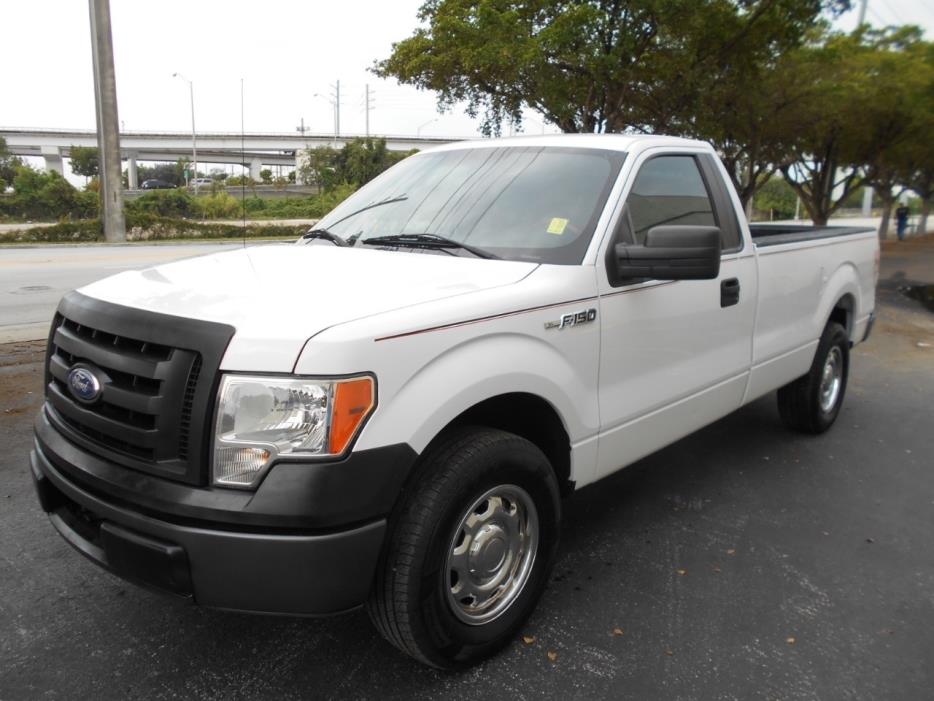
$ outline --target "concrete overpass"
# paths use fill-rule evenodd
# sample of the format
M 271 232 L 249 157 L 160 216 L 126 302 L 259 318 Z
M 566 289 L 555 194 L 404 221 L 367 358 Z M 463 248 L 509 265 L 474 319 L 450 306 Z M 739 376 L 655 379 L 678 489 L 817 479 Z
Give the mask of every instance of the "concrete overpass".
M 196 134 L 199 164 L 241 164 L 249 167 L 252 178 L 259 180 L 261 167 L 280 165 L 298 168 L 301 150 L 323 146 L 340 147 L 349 141 L 362 135 L 354 134 L 337 137 L 332 134 L 252 133 L 205 132 Z M 70 157 L 71 146 L 98 147 L 96 130 L 9 128 L 0 128 L 0 137 L 4 138 L 11 153 L 21 156 L 42 157 L 46 168 L 64 174 L 63 159 Z M 134 189 L 137 185 L 137 161 L 175 161 L 192 155 L 192 136 L 190 132 L 157 132 L 135 131 L 120 134 L 122 156 L 127 162 L 129 186 Z M 373 135 L 386 140 L 388 149 L 403 151 L 426 148 L 461 140 L 450 138 Z

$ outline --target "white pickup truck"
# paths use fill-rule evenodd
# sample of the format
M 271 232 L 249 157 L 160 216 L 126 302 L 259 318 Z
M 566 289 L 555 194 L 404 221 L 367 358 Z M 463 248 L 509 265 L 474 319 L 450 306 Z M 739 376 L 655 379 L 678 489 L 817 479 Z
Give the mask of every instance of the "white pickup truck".
M 565 136 L 456 143 L 410 157 L 347 199 L 295 245 L 251 247 L 116 275 L 65 296 L 50 328 L 45 405 L 37 421 L 31 468 L 41 504 L 59 533 L 81 553 L 121 576 L 216 608 L 316 616 L 366 605 L 377 628 L 392 644 L 427 664 L 445 668 L 467 666 L 510 641 L 540 597 L 556 554 L 562 498 L 776 389 L 781 418 L 792 428 L 818 434 L 832 425 L 844 398 L 851 346 L 867 338 L 872 324 L 880 249 L 871 229 L 749 226 L 715 152 L 706 143 L 655 136 Z

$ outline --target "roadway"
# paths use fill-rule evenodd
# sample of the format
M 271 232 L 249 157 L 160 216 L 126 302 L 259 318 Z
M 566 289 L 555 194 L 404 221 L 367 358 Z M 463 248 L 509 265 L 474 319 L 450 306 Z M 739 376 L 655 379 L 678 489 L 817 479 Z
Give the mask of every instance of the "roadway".
M 0 343 L 46 338 L 53 314 L 59 301 L 65 293 L 99 279 L 126 270 L 139 269 L 184 258 L 227 250 L 243 246 L 242 242 L 215 243 L 98 245 L 74 246 L 48 246 L 25 248 L 0 248 Z

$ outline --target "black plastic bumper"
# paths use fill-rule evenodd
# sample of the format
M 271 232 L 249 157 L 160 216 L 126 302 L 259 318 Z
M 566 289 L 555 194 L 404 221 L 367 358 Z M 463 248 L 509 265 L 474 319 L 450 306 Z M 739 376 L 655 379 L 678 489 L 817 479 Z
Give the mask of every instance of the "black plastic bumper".
M 197 488 L 143 475 L 103 461 L 65 440 L 49 423 L 44 411 L 37 421 L 35 446 L 31 455 L 31 471 L 41 505 L 60 534 L 82 554 L 125 579 L 213 607 L 255 612 L 303 615 L 323 615 L 353 608 L 365 602 L 386 530 L 386 516 L 416 454 L 406 446 L 367 451 L 337 463 L 275 465 L 256 493 Z M 384 492 L 377 498 L 365 480 L 368 472 Z M 270 480 L 284 466 L 283 476 Z

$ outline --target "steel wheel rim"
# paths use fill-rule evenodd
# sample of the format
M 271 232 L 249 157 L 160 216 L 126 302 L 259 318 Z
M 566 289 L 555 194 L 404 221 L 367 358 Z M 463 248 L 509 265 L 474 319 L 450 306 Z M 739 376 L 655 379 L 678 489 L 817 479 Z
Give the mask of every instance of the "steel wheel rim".
M 452 534 L 442 573 L 442 585 L 450 609 L 459 620 L 470 625 L 482 625 L 500 616 L 512 605 L 524 589 L 533 568 L 539 539 L 539 527 L 537 511 L 533 500 L 525 490 L 515 485 L 500 485 L 485 492 L 464 512 Z
M 820 407 L 823 412 L 828 413 L 834 408 L 839 397 L 842 385 L 843 359 L 839 346 L 834 346 L 830 350 L 825 361 L 822 372 L 820 388 Z

